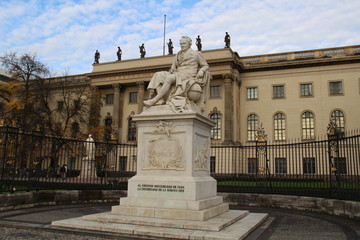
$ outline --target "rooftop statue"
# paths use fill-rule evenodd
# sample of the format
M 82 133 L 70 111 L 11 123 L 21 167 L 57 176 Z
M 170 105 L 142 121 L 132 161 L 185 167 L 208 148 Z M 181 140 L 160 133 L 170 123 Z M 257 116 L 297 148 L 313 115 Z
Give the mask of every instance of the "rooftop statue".
M 117 56 L 118 60 L 117 58 L 117 61 L 121 61 L 122 53 L 122 51 L 120 47 L 118 47 Z
M 202 51 L 202 45 L 200 35 L 198 35 L 198 37 L 196 39 L 196 44 L 198 51 Z
M 169 43 L 167 43 L 168 47 L 168 51 L 169 55 L 172 55 L 173 53 L 173 44 L 171 40 L 172 39 L 169 39 Z
M 94 56 L 94 64 L 98 64 L 99 63 L 100 55 L 99 51 L 97 49 Z
M 140 57 L 143 58 L 145 57 L 146 53 L 146 52 L 145 48 L 144 43 L 140 46 L 139 45 L 140 53 Z
M 169 71 L 156 72 L 152 78 L 148 86 L 149 94 L 149 100 L 143 102 L 145 106 L 162 105 L 170 105 L 173 111 L 178 112 L 182 112 L 187 108 L 187 104 L 195 103 L 203 112 L 208 95 L 209 90 L 208 90 L 211 77 L 208 64 L 201 54 L 201 53 L 191 49 L 192 42 L 191 37 L 183 36 L 180 41 L 181 50 L 176 54 L 171 67 Z
M 225 48 L 230 48 L 230 43 L 231 39 L 229 34 L 228 33 L 227 31 L 224 39 L 225 44 Z

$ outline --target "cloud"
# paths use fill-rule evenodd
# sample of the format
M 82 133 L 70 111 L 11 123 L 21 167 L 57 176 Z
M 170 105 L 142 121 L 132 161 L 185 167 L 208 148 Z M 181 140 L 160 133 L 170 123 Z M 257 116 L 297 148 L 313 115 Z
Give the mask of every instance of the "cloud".
M 116 0 L 87 0 L 77 1 L 73 0 L 53 1 L 29 0 L 3 0 L 0 4 L 0 20 L 2 24 L 0 31 L 4 39 L 0 38 L 0 55 L 8 51 L 27 52 L 36 52 L 41 59 L 58 72 L 62 72 L 64 68 L 69 69 L 71 74 L 85 73 L 91 71 L 95 49 L 101 52 L 100 62 L 115 61 L 117 46 L 121 46 L 124 59 L 140 58 L 139 45 L 144 43 L 147 51 L 146 57 L 162 55 L 164 14 L 166 14 L 166 43 L 170 37 L 174 43 L 174 52 L 179 50 L 179 40 L 182 35 L 189 35 L 194 41 L 197 35 L 201 36 L 204 50 L 220 48 L 224 48 L 224 38 L 226 30 L 232 36 L 231 47 L 242 56 L 342 46 L 360 44 L 360 20 L 358 16 L 359 0 L 304 0 L 300 1 L 282 0 L 236 0 L 230 1 L 220 0 L 216 1 L 210 0 L 152 0 L 148 1 Z

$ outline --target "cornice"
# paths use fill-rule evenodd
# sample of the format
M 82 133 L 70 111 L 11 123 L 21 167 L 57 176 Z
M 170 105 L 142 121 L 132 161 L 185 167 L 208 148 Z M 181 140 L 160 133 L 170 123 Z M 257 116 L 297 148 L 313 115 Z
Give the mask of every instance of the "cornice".
M 355 45 L 357 46 L 352 46 L 333 48 L 322 49 L 303 51 L 282 53 L 252 56 L 246 57 L 240 57 L 240 61 L 243 62 L 244 72 L 253 71 L 258 71 L 280 69 L 295 68 L 304 67 L 321 66 L 339 64 L 357 63 L 360 62 L 360 45 Z

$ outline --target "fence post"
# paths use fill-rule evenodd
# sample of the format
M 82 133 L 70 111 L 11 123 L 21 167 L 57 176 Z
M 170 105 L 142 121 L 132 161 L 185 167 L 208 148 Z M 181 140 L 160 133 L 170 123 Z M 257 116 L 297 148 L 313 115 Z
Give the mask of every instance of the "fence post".
M 2 160 L 1 165 L 1 176 L 0 189 L 0 193 L 4 192 L 3 191 L 4 179 L 5 166 L 6 162 L 6 158 L 7 154 L 6 154 L 8 134 L 6 130 L 6 127 L 1 126 L 0 129 L 0 141 L 2 152 L 2 157 L 1 155 Z
M 338 158 L 339 152 L 339 141 L 340 133 L 336 123 L 334 119 L 332 118 L 331 118 L 328 125 L 327 129 L 328 145 L 328 150 L 329 172 L 329 180 L 330 184 L 329 188 L 331 197 L 336 197 L 336 190 L 341 187 L 340 185 L 340 181 L 337 167 L 335 162 Z M 333 186 L 333 181 L 335 180 L 336 187 Z M 335 179 L 333 179 L 333 176 L 335 176 Z
M 260 172 L 260 176 L 261 180 L 263 177 L 264 172 L 265 174 L 265 184 L 266 192 L 268 193 L 272 188 L 270 177 L 269 160 L 267 156 L 267 134 L 266 134 L 264 129 L 262 123 L 261 123 L 256 133 L 256 156 L 258 167 L 256 174 L 258 177 L 258 172 Z

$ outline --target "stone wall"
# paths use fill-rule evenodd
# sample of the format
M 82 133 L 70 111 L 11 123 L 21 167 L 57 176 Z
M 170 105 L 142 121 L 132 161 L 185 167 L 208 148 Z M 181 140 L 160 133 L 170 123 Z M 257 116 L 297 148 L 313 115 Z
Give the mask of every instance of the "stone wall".
M 244 206 L 262 207 L 281 208 L 299 210 L 322 213 L 353 218 L 360 219 L 360 202 L 331 199 L 298 196 L 276 195 L 255 194 L 237 193 L 218 193 L 219 196 L 223 196 L 225 202 L 231 205 Z M 41 206 L 64 204 L 90 203 L 105 202 L 113 202 L 118 205 L 120 197 L 127 197 L 127 191 L 113 190 L 74 190 L 72 191 L 60 191 L 38 192 L 33 192 L 9 194 L 0 194 L 0 211 Z
M 311 197 L 299 196 L 276 195 L 237 193 L 218 193 L 218 195 L 223 196 L 225 202 L 229 203 L 230 205 L 245 206 L 267 207 L 276 208 L 281 208 L 299 210 L 322 213 L 333 215 L 342 216 L 360 219 L 360 202 L 331 199 Z
M 74 190 L 72 191 L 59 191 L 37 192 L 32 192 L 9 194 L 0 194 L 0 211 L 15 209 L 52 205 L 65 204 L 90 203 L 105 202 L 113 202 L 118 204 L 120 197 L 124 197 L 127 195 L 127 191 L 113 190 Z

